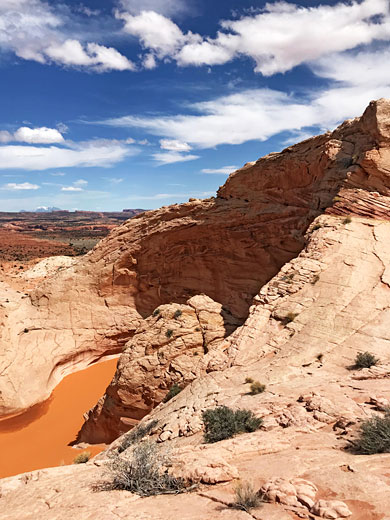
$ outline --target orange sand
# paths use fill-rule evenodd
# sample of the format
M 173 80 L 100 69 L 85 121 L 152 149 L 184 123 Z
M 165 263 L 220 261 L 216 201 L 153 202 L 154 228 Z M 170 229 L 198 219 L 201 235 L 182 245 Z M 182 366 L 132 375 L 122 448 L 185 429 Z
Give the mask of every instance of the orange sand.
M 83 451 L 89 451 L 94 455 L 103 449 L 105 445 L 95 445 L 82 450 L 73 448 L 67 445 L 74 440 L 83 422 L 83 413 L 90 409 L 103 394 L 115 371 L 117 359 L 112 359 L 94 365 L 88 368 L 65 377 L 53 392 L 49 400 L 16 417 L 0 420 L 0 478 L 36 469 L 72 463 L 73 459 Z

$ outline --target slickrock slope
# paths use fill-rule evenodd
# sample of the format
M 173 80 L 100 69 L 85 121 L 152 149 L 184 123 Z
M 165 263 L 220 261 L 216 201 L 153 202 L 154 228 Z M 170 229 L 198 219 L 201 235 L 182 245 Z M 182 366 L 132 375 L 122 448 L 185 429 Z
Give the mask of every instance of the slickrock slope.
M 199 487 L 186 495 L 142 498 L 122 491 L 92 493 L 91 487 L 102 477 L 104 459 L 124 442 L 124 435 L 113 443 L 108 451 L 82 467 L 53 468 L 0 481 L 0 504 L 6 520 L 54 519 L 71 515 L 75 518 L 151 520 L 216 518 L 238 520 L 296 520 L 300 517 L 361 520 L 386 520 L 390 509 L 388 486 L 390 454 L 356 455 L 345 449 L 363 419 L 382 412 L 390 402 L 389 310 L 390 306 L 390 101 L 381 100 L 370 105 L 363 117 L 343 124 L 335 132 L 311 139 L 233 173 L 215 200 L 191 203 L 152 212 L 120 227 L 81 263 L 67 271 L 77 280 L 90 267 L 88 296 L 104 293 L 109 311 L 129 307 L 140 322 L 131 326 L 135 332 L 122 355 L 115 378 L 98 406 L 92 411 L 84 432 L 99 435 L 118 435 L 162 399 L 171 382 L 183 381 L 188 385 L 169 402 L 158 404 L 140 425 L 153 424 L 147 436 L 170 449 L 175 474 L 200 481 Z M 249 409 L 264 420 L 260 430 L 208 445 L 203 444 L 201 411 L 219 405 Z M 215 280 L 209 278 L 210 257 L 196 249 L 199 243 L 206 245 L 206 237 L 194 242 L 194 277 L 191 283 L 185 276 L 191 260 L 184 230 L 194 238 L 196 230 L 205 232 L 204 221 L 211 223 L 218 212 L 225 219 L 217 229 L 232 245 L 256 239 L 260 243 L 231 253 L 226 262 L 217 253 L 215 226 L 207 234 L 215 255 Z M 234 484 L 237 478 L 251 481 L 256 489 L 266 494 L 269 503 L 248 513 L 227 508 L 234 499 Z M 195 280 L 204 270 L 209 289 L 199 280 L 199 290 L 208 296 L 180 293 L 177 279 L 171 291 L 173 304 L 163 305 L 170 292 L 166 273 L 175 266 L 184 288 L 195 290 Z M 368 350 L 381 359 L 379 366 L 359 371 L 350 368 L 357 353 Z M 161 255 L 153 264 L 152 253 L 169 243 L 179 260 L 165 265 Z M 266 384 L 265 393 L 249 395 L 247 377 Z M 289 258 L 278 266 L 277 250 L 289 243 Z M 155 271 L 164 282 L 159 293 L 151 284 Z M 243 284 L 259 276 L 257 289 L 246 292 Z M 251 262 L 256 258 L 272 269 L 263 272 Z M 136 235 L 142 225 L 152 233 L 147 238 Z M 94 270 L 104 266 L 104 278 L 94 278 Z M 122 237 L 122 251 L 109 250 Z M 233 213 L 239 205 L 249 213 Z M 126 236 L 139 237 L 127 245 Z M 52 281 L 39 290 L 48 292 Z M 152 317 L 153 305 L 160 310 Z M 243 321 L 244 302 L 248 307 Z M 300 252 L 291 253 L 301 243 Z M 179 236 L 181 250 L 175 247 Z M 123 285 L 116 286 L 117 276 Z
M 390 401 L 389 311 L 390 291 L 386 271 L 390 258 L 390 222 L 354 217 L 344 224 L 344 217 L 325 215 L 318 218 L 308 230 L 306 246 L 299 256 L 287 264 L 255 296 L 247 321 L 231 335 L 223 340 L 230 366 L 206 374 L 196 379 L 168 403 L 158 405 L 140 424 L 146 425 L 155 420 L 149 435 L 162 446 L 168 446 L 174 461 L 174 474 L 201 481 L 199 487 L 189 494 L 165 497 L 143 498 L 121 491 L 92 492 L 92 486 L 101 479 L 107 454 L 103 454 L 83 467 L 54 468 L 0 481 L 1 505 L 5 520 L 22 520 L 63 518 L 70 514 L 77 519 L 102 519 L 160 520 L 177 517 L 189 520 L 208 518 L 247 520 L 296 520 L 300 518 L 324 518 L 360 520 L 386 520 L 389 509 L 388 477 L 390 470 L 390 455 L 356 455 L 345 449 L 362 420 L 380 412 Z M 233 407 L 250 409 L 264 420 L 261 430 L 209 445 L 203 444 L 201 410 L 223 404 Z M 249 512 L 229 510 L 228 506 L 234 499 L 234 486 L 237 479 L 253 482 L 254 488 L 266 493 L 270 503 Z M 367 349 L 382 360 L 379 366 L 361 371 L 350 369 L 357 352 Z M 265 392 L 258 395 L 248 395 L 247 376 L 266 384 Z M 133 362 L 125 352 L 116 379 L 123 384 Z M 156 316 L 147 320 L 145 338 L 152 338 L 152 323 L 157 328 Z M 182 319 L 191 325 L 193 318 L 187 306 L 180 306 L 188 315 Z M 113 453 L 124 440 L 123 435 L 108 449 Z M 161 306 L 161 312 L 171 314 L 178 306 Z M 130 345 L 142 345 L 141 337 L 137 333 Z M 131 377 L 126 388 L 134 386 Z
M 319 136 L 249 164 L 231 176 L 216 198 L 167 207 L 138 216 L 117 228 L 90 253 L 73 266 L 53 276 L 24 298 L 5 288 L 1 292 L 0 320 L 2 332 L 0 343 L 0 414 L 20 411 L 46 398 L 62 376 L 78 367 L 82 367 L 106 354 L 120 351 L 146 317 L 159 305 L 172 302 L 183 303 L 196 294 L 203 293 L 218 302 L 238 320 L 245 320 L 253 295 L 275 275 L 284 264 L 296 256 L 304 245 L 304 234 L 311 221 L 325 210 L 337 214 L 375 215 L 379 218 L 388 218 L 389 102 L 382 100 L 370 105 L 362 118 L 345 123 L 334 132 Z M 33 376 L 25 380 L 26 371 Z

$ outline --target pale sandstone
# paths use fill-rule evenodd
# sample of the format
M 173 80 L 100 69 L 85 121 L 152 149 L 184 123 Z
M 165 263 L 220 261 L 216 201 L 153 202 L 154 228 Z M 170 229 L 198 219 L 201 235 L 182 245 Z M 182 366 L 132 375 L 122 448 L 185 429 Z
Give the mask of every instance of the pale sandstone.
M 20 411 L 46 398 L 62 377 L 77 368 L 82 368 L 105 355 L 119 352 L 148 315 L 158 306 L 173 302 L 182 304 L 194 295 L 203 293 L 222 305 L 241 323 L 246 319 L 253 296 L 288 262 L 305 246 L 304 234 L 313 219 L 324 212 L 335 215 L 353 215 L 387 220 L 390 215 L 388 208 L 389 186 L 388 166 L 390 162 L 388 128 L 389 101 L 381 100 L 369 105 L 363 117 L 346 122 L 333 132 L 318 136 L 248 164 L 230 176 L 215 198 L 166 207 L 137 216 L 116 229 L 75 265 L 49 278 L 22 300 L 18 296 L 6 303 L 6 290 L 1 291 L 0 322 L 2 326 L 0 380 L 0 414 Z M 317 256 L 302 266 L 298 278 L 278 281 L 287 294 L 296 291 L 303 280 L 314 280 L 321 270 L 322 254 L 319 250 Z M 381 229 L 376 229 L 377 264 L 385 266 L 389 256 Z M 296 302 L 290 312 L 302 311 L 310 302 L 310 300 Z M 268 308 L 264 305 L 262 314 L 257 313 L 256 319 L 268 321 Z M 381 279 L 385 285 L 390 279 L 386 268 L 382 266 Z M 274 317 L 280 320 L 287 309 L 279 305 Z M 266 294 L 268 304 L 279 297 L 276 291 Z M 27 381 L 19 375 L 27 371 L 33 375 Z M 291 325 L 283 334 L 294 331 Z
M 264 218 L 264 236 L 273 236 L 273 246 L 267 244 L 269 252 L 280 239 L 286 240 L 283 228 L 287 222 L 297 226 L 296 217 L 289 215 L 280 228 L 270 223 L 272 216 L 288 215 L 289 207 L 278 203 L 283 200 L 307 216 L 315 204 L 328 200 L 326 214 L 320 216 L 308 227 L 305 244 L 298 256 L 295 251 L 280 270 L 263 279 L 254 268 L 252 272 L 259 282 L 256 291 L 251 290 L 231 305 L 236 290 L 248 281 L 238 258 L 234 258 L 240 268 L 231 273 L 237 282 L 222 284 L 225 266 L 212 282 L 205 276 L 211 290 L 200 290 L 227 307 L 234 318 L 241 319 L 238 309 L 244 301 L 251 303 L 245 322 L 220 343 L 224 360 L 219 369 L 200 374 L 175 398 L 165 404 L 159 404 L 140 424 L 154 420 L 158 423 L 149 435 L 177 451 L 182 465 L 193 449 L 204 462 L 220 461 L 234 469 L 241 479 L 264 483 L 273 479 L 283 479 L 286 500 L 295 504 L 268 504 L 250 514 L 230 510 L 220 502 L 205 497 L 202 488 L 188 495 L 139 499 L 123 492 L 93 496 L 88 486 L 99 478 L 101 468 L 89 463 L 83 468 L 44 470 L 39 478 L 20 488 L 16 477 L 3 481 L 2 509 L 13 514 L 19 520 L 64 518 L 70 514 L 79 519 L 121 518 L 161 520 L 168 510 L 173 518 L 238 518 L 248 519 L 294 518 L 297 511 L 308 515 L 313 499 L 329 514 L 346 514 L 348 509 L 356 520 L 376 520 L 387 517 L 390 506 L 387 477 L 390 473 L 390 455 L 357 456 L 344 449 L 361 421 L 378 412 L 373 409 L 390 398 L 389 355 L 389 292 L 390 234 L 388 188 L 389 157 L 384 151 L 390 142 L 386 117 L 390 119 L 388 102 L 382 101 L 370 106 L 363 119 L 347 122 L 332 134 L 312 139 L 249 165 L 231 176 L 216 201 L 191 202 L 192 218 L 199 209 L 210 216 L 219 204 L 232 208 L 239 200 L 250 214 L 257 202 L 262 211 L 274 209 L 275 213 Z M 134 236 L 136 225 L 157 225 L 167 241 L 175 225 L 185 251 L 187 246 L 176 217 L 188 205 L 152 212 L 121 227 L 75 269 L 79 274 L 98 252 L 111 269 L 134 244 L 126 245 L 126 237 Z M 206 446 L 202 445 L 202 411 L 218 405 L 245 408 L 264 418 L 264 429 Z M 350 370 L 357 353 L 367 350 L 381 359 L 381 364 L 366 371 Z M 151 273 L 161 261 L 151 264 L 152 253 L 157 255 L 158 234 L 144 242 L 148 255 L 139 273 Z M 161 304 L 152 288 L 141 287 L 148 313 Z M 267 384 L 266 392 L 258 395 L 248 395 L 249 386 L 244 383 L 246 376 Z M 106 284 L 113 310 L 119 294 L 114 284 Z M 129 274 L 122 265 L 123 297 L 130 287 Z M 120 236 L 124 237 L 123 249 L 114 253 L 109 249 Z M 127 398 L 131 379 L 124 383 L 122 398 Z M 246 225 L 238 212 L 235 222 L 243 230 Z M 153 318 L 138 323 L 139 330 L 152 323 Z M 352 223 L 344 222 L 344 214 L 352 213 Z M 179 267 L 176 288 L 184 280 Z M 217 281 L 225 287 L 215 296 Z M 189 301 L 173 298 L 174 306 Z M 165 282 L 160 286 L 165 298 L 167 289 Z M 200 220 L 190 228 L 201 230 Z M 217 489 L 234 484 L 217 484 Z M 371 396 L 379 396 L 380 400 L 370 401 Z M 215 255 L 215 261 L 218 266 L 221 257 Z M 330 203 L 335 193 L 340 198 Z M 202 255 L 195 249 L 200 264 Z M 140 403 L 146 394 L 139 392 Z M 314 487 L 319 490 L 313 498 Z
M 333 519 L 346 518 L 352 515 L 352 512 L 348 508 L 346 504 L 340 501 L 334 500 L 320 500 L 315 503 L 311 510 L 312 513 L 322 518 L 329 519 Z
M 311 509 L 315 503 L 315 499 L 318 489 L 313 483 L 303 479 L 297 478 L 289 480 L 284 478 L 277 477 L 270 480 L 260 488 L 260 493 L 266 497 L 270 501 L 279 503 L 290 506 L 301 506 Z
M 102 399 L 86 416 L 86 421 L 78 437 L 79 441 L 87 440 L 94 443 L 111 442 L 160 403 L 174 384 L 182 388 L 198 377 L 212 371 L 225 368 L 229 362 L 224 349 L 223 339 L 234 329 L 236 324 L 231 315 L 222 309 L 222 305 L 215 302 L 205 295 L 199 295 L 189 299 L 186 305 L 174 304 L 160 306 L 137 330 L 133 338 L 126 344 L 113 380 Z

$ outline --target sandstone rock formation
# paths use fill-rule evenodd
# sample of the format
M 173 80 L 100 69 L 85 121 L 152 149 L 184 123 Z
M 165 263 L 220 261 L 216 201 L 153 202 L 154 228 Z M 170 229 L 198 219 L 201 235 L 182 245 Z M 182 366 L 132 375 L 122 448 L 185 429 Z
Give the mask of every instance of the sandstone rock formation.
M 144 318 L 160 305 L 173 302 L 183 303 L 196 294 L 204 293 L 221 304 L 242 322 L 246 317 L 251 300 L 258 290 L 276 274 L 283 265 L 297 255 L 304 245 L 304 234 L 311 221 L 321 213 L 366 215 L 387 218 L 389 139 L 388 116 L 390 104 L 383 99 L 370 105 L 362 118 L 347 122 L 333 132 L 316 137 L 248 164 L 230 176 L 215 198 L 167 207 L 140 215 L 117 228 L 74 266 L 49 278 L 25 298 L 7 302 L 7 294 L 2 294 L 1 321 L 3 334 L 1 341 L 0 414 L 20 411 L 46 398 L 63 375 L 98 359 L 107 353 L 119 352 Z M 35 375 L 27 381 L 19 379 L 21 367 Z
M 224 350 L 223 340 L 236 328 L 237 322 L 229 312 L 223 310 L 222 306 L 203 294 L 190 298 L 186 304 L 172 304 L 162 305 L 154 311 L 152 315 L 143 322 L 133 337 L 126 345 L 119 362 L 115 376 L 105 395 L 99 402 L 96 407 L 87 414 L 87 421 L 79 435 L 79 441 L 85 440 L 92 443 L 111 442 L 121 434 L 125 432 L 161 402 L 167 394 L 169 389 L 175 384 L 182 388 L 199 376 L 214 370 L 227 368 L 228 360 Z
M 370 105 L 362 118 L 344 123 L 334 132 L 319 136 L 262 159 L 231 175 L 215 200 L 195 201 L 145 214 L 117 229 L 80 263 L 66 271 L 70 281 L 65 285 L 63 273 L 56 275 L 57 283 L 72 295 L 77 287 L 80 308 L 103 300 L 100 324 L 107 325 L 107 315 L 124 318 L 112 329 L 123 335 L 104 340 L 108 350 L 118 339 L 127 344 L 111 386 L 85 427 L 85 434 L 118 435 L 152 408 L 152 412 L 140 422 L 148 437 L 171 449 L 177 474 L 200 481 L 199 487 L 187 495 L 141 499 L 125 492 L 91 493 L 91 487 L 101 476 L 105 461 L 126 438 L 117 439 L 107 451 L 83 467 L 55 468 L 1 481 L 1 500 L 6 519 L 59 518 L 78 512 L 80 518 L 111 519 L 123 518 L 161 520 L 169 510 L 171 516 L 191 520 L 202 518 L 277 520 L 317 517 L 384 520 L 390 508 L 388 489 L 390 454 L 357 455 L 346 449 L 362 420 L 380 412 L 390 398 L 389 358 L 390 258 L 390 101 L 381 100 Z M 209 445 L 203 444 L 202 410 L 220 405 L 248 409 L 264 419 L 262 429 Z M 276 500 L 248 513 L 227 507 L 234 501 L 234 481 L 237 477 L 265 491 Z M 49 280 L 31 295 L 40 311 L 44 293 L 49 317 L 55 308 L 54 280 Z M 368 350 L 381 360 L 379 366 L 359 371 L 352 368 L 356 353 Z M 173 381 L 185 382 L 187 386 L 171 401 L 157 405 Z M 248 393 L 247 377 L 266 384 L 265 392 L 255 395 Z M 85 316 L 77 348 L 84 353 L 84 339 L 91 316 Z M 103 343 L 103 326 L 93 346 L 96 355 Z M 227 243 L 218 251 L 217 236 Z

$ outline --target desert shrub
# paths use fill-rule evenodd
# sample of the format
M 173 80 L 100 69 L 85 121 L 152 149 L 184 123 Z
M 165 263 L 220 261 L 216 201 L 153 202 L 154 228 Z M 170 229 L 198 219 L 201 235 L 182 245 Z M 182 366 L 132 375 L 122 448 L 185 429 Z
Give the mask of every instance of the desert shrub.
M 211 443 L 230 438 L 239 433 L 252 432 L 256 431 L 262 425 L 262 419 L 255 416 L 251 411 L 244 409 L 239 409 L 235 411 L 226 406 L 220 406 L 213 409 L 208 409 L 202 413 L 202 417 L 205 427 L 204 439 L 206 443 Z
M 348 224 L 352 222 L 352 218 L 349 216 L 348 216 L 343 220 L 343 224 L 345 225 Z
M 82 453 L 81 453 L 74 458 L 73 463 L 75 464 L 79 464 L 88 462 L 91 456 L 91 453 L 87 451 Z
M 323 360 L 324 353 L 323 355 L 323 353 L 319 353 L 316 357 L 316 359 L 320 362 L 324 361 Z
M 152 313 L 153 317 L 154 317 L 158 316 L 160 313 L 161 312 L 159 308 L 157 308 L 153 311 L 153 315 Z
M 234 490 L 235 492 L 235 501 L 229 505 L 230 507 L 248 512 L 252 509 L 258 507 L 262 501 L 260 495 L 255 490 L 253 486 L 250 482 L 243 482 L 239 481 Z
M 312 232 L 313 231 L 317 230 L 323 227 L 323 225 L 319 223 L 315 224 L 314 225 L 312 228 Z
M 371 353 L 367 351 L 366 352 L 358 354 L 355 359 L 354 368 L 360 369 L 365 368 L 370 368 L 370 367 L 378 364 L 380 360 Z
M 157 420 L 153 420 L 145 425 L 139 425 L 132 429 L 129 433 L 125 435 L 121 443 L 118 448 L 118 453 L 121 453 L 131 446 L 138 442 L 157 426 L 158 422 Z
M 272 316 L 277 320 L 280 321 L 283 325 L 287 325 L 289 323 L 293 322 L 298 315 L 298 313 L 288 312 L 287 314 L 283 316 L 276 315 Z
M 182 314 L 182 312 L 179 308 L 178 310 L 176 310 L 173 317 L 175 318 L 173 319 L 178 319 Z
M 356 451 L 363 454 L 388 453 L 390 452 L 390 411 L 387 411 L 383 417 L 379 416 L 375 416 L 363 422 L 360 429 L 359 437 L 354 444 Z
M 314 285 L 318 282 L 320 278 L 319 274 L 315 274 L 312 279 L 311 284 Z
M 250 388 L 250 394 L 253 395 L 255 395 L 264 392 L 266 388 L 266 386 L 258 381 L 254 381 L 251 385 Z
M 173 330 L 172 329 L 168 329 L 165 334 L 167 338 L 171 338 L 173 334 Z
M 163 401 L 166 402 L 167 402 L 177 395 L 182 391 L 182 388 L 176 383 L 175 382 L 166 395 Z
M 245 384 L 249 384 L 254 382 L 253 378 L 249 377 L 246 377 L 245 382 Z
M 167 472 L 170 465 L 167 455 L 152 442 L 142 442 L 137 445 L 129 458 L 116 455 L 109 461 L 106 468 L 108 472 L 106 480 L 95 487 L 100 490 L 126 490 L 144 497 L 162 494 L 175 493 L 179 493 L 185 491 L 186 485 L 183 479 L 174 477 Z

